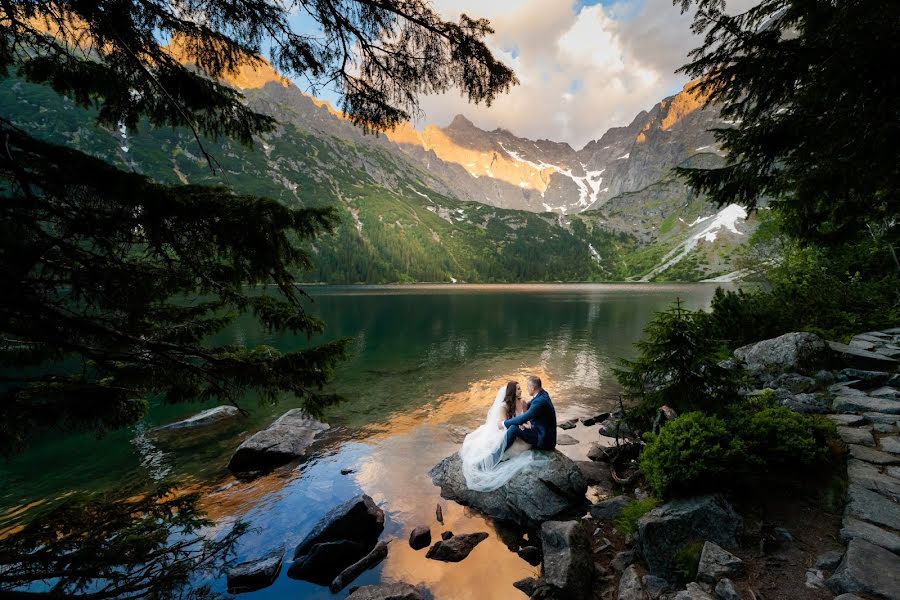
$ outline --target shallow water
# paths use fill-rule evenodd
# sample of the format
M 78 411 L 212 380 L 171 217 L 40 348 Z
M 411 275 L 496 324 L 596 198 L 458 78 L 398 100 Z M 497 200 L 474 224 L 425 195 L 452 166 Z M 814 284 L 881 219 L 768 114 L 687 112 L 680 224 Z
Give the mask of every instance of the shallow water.
M 619 357 L 633 357 L 633 346 L 651 315 L 681 296 L 688 308 L 707 307 L 716 287 L 710 285 L 600 284 L 583 285 L 311 287 L 310 311 L 329 324 L 325 339 L 353 337 L 352 357 L 343 364 L 331 389 L 346 397 L 344 402 L 329 409 L 324 419 L 332 425 L 311 460 L 248 483 L 236 482 L 225 469 L 229 455 L 241 440 L 292 406 L 290 401 L 263 407 L 248 399 L 250 418 L 212 438 L 190 440 L 174 449 L 143 435 L 151 427 L 193 414 L 206 406 L 155 406 L 144 423 L 97 440 L 90 436 L 44 437 L 25 455 L 0 468 L 0 531 L 15 526 L 32 511 L 74 489 L 105 489 L 118 485 L 174 477 L 208 492 L 203 503 L 222 528 L 239 518 L 254 526 L 238 545 L 238 559 L 252 559 L 282 545 L 288 554 L 323 514 L 334 505 L 364 491 L 386 511 L 386 538 L 394 537 L 387 560 L 351 585 L 397 580 L 428 585 L 436 599 L 521 598 L 511 582 L 538 572 L 504 546 L 494 525 L 465 508 L 441 499 L 426 473 L 439 460 L 458 449 L 463 433 L 481 424 L 498 388 L 506 381 L 538 373 L 552 397 L 561 421 L 613 408 L 618 393 L 611 370 Z M 450 564 L 424 559 L 425 551 L 413 551 L 406 542 L 412 527 L 430 525 L 435 540 L 444 529 L 459 533 L 488 531 L 491 535 L 462 563 Z M 267 343 L 286 350 L 306 345 L 305 336 L 265 336 L 250 319 L 240 319 L 216 341 Z M 348 591 L 333 595 L 325 588 L 282 576 L 272 586 L 241 598 L 344 598 Z M 583 442 L 559 448 L 572 458 L 583 458 L 597 430 L 580 426 L 567 432 Z M 435 521 L 436 504 L 443 506 L 445 527 Z M 223 589 L 225 580 L 212 581 L 214 589 Z M 351 475 L 340 475 L 342 468 L 356 469 Z

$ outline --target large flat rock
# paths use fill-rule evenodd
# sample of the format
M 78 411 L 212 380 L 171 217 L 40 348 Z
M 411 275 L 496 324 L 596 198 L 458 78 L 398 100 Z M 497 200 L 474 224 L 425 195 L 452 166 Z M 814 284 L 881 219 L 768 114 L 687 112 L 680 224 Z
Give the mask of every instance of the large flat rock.
M 895 554 L 900 554 L 900 535 L 877 526 L 851 517 L 844 517 L 840 534 L 842 540 L 847 542 L 855 538 L 859 538 L 886 549 Z
M 576 513 L 588 505 L 585 496 L 587 485 L 579 468 L 574 462 L 558 451 L 545 452 L 549 461 L 526 467 L 499 489 L 488 492 L 479 492 L 468 489 L 462 470 L 462 462 L 457 452 L 451 455 L 432 468 L 429 474 L 434 484 L 440 486 L 442 497 L 473 508 L 490 517 L 527 526 L 533 526 L 558 517 Z
M 848 489 L 849 501 L 845 509 L 845 515 L 879 525 L 889 527 L 897 527 L 900 522 L 900 505 L 880 494 L 855 484 L 851 484 Z
M 839 413 L 868 413 L 870 412 L 900 415 L 900 401 L 889 398 L 875 397 L 863 394 L 852 394 L 841 393 L 834 400 L 832 406 L 832 410 Z
M 864 370 L 885 371 L 893 371 L 900 363 L 896 360 L 887 356 L 859 348 L 828 340 L 827 344 L 829 348 L 843 365 L 847 367 Z
M 327 430 L 330 426 L 313 419 L 300 408 L 290 410 L 281 416 L 267 428 L 253 435 L 242 443 L 231 457 L 227 468 L 236 476 L 242 478 L 252 477 L 305 456 L 307 449 L 321 432 Z
M 849 544 L 843 560 L 834 573 L 825 583 L 834 594 L 861 592 L 892 600 L 900 599 L 900 557 L 880 547 L 861 539 L 852 539 Z
M 900 456 L 895 455 L 872 448 L 859 445 L 849 444 L 848 447 L 853 458 L 874 464 L 883 466 L 900 464 Z
M 855 484 L 870 490 L 878 492 L 896 501 L 900 501 L 900 481 L 881 471 L 881 469 L 876 465 L 855 459 L 848 460 L 847 472 L 850 483 Z

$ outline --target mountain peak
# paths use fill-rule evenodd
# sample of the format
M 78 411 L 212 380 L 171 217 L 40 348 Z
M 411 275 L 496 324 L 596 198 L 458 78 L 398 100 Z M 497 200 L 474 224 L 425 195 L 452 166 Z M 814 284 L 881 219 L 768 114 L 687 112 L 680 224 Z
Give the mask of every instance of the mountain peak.
M 475 128 L 474 123 L 461 114 L 457 114 L 453 119 L 447 128 Z

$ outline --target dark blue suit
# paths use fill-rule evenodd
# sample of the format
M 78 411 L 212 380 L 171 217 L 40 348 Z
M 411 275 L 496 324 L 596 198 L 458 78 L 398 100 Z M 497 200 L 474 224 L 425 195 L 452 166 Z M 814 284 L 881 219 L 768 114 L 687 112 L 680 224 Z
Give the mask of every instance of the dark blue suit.
M 522 439 L 537 449 L 542 450 L 551 450 L 555 448 L 556 442 L 556 430 L 557 426 L 555 409 L 547 392 L 542 389 L 528 404 L 525 412 L 510 419 L 505 420 L 503 424 L 507 427 L 503 451 L 509 448 L 517 437 Z M 518 426 L 531 421 L 532 427 L 529 429 L 520 429 Z

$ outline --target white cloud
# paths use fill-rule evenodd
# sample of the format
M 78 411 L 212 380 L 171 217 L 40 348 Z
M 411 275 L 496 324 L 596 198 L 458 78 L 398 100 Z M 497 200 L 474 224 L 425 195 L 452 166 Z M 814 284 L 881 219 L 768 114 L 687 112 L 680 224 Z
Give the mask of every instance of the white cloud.
M 521 83 L 508 94 L 498 98 L 490 108 L 471 105 L 456 92 L 423 98 L 424 122 L 445 125 L 458 113 L 462 113 L 484 129 L 505 128 L 520 136 L 565 141 L 578 148 L 603 134 L 609 127 L 627 124 L 641 110 L 649 109 L 661 99 L 679 90 L 688 78 L 673 71 L 686 62 L 688 52 L 701 41 L 690 32 L 690 15 L 682 15 L 670 0 L 625 0 L 610 6 L 599 4 L 579 8 L 574 0 L 497 0 L 489 3 L 482 0 L 435 0 L 434 6 L 444 17 L 456 20 L 460 13 L 489 18 L 496 33 L 488 40 L 493 51 L 516 71 Z M 739 0 L 742 5 L 751 0 Z

